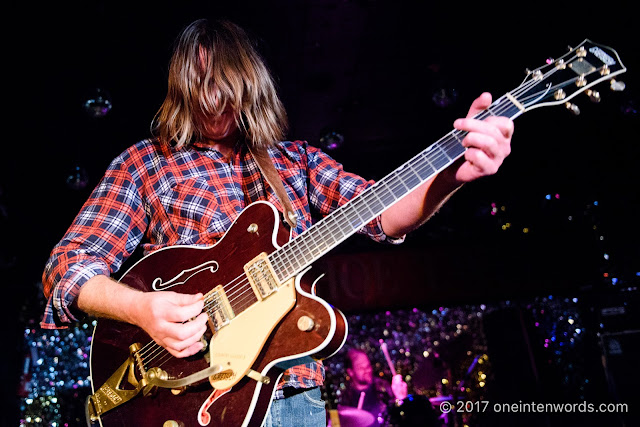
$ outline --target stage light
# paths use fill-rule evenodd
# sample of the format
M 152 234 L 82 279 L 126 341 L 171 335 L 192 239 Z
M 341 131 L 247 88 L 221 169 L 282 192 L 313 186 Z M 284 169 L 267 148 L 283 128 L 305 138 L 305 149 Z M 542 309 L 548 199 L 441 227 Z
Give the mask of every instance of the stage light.
M 85 111 L 90 117 L 97 118 L 101 118 L 107 115 L 112 108 L 112 103 L 109 95 L 104 89 L 96 88 L 92 93 L 88 95 L 83 105 Z
M 74 190 L 79 190 L 83 189 L 87 186 L 88 182 L 88 175 L 84 168 L 80 167 L 81 166 L 77 166 L 67 175 L 66 182 L 67 186 Z
M 623 115 L 630 116 L 636 116 L 638 113 L 637 103 L 633 100 L 627 100 L 621 105 L 620 109 L 623 114 Z
M 320 144 L 322 148 L 329 151 L 334 150 L 339 148 L 343 145 L 344 141 L 344 137 L 341 133 L 334 130 L 330 130 L 323 133 L 320 138 Z
M 434 90 L 434 91 L 431 99 L 436 106 L 442 108 L 446 108 L 456 103 L 458 95 L 456 88 L 446 87 L 441 87 Z

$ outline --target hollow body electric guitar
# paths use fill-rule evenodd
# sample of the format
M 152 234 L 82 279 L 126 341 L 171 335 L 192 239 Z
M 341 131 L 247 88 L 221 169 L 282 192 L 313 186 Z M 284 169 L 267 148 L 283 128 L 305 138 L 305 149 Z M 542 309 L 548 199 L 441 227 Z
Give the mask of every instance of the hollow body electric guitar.
M 347 321 L 340 311 L 314 294 L 317 277 L 309 271 L 311 264 L 335 247 L 400 199 L 461 157 L 466 150 L 461 144 L 466 132 L 453 130 L 355 198 L 292 240 L 282 225 L 278 211 L 268 202 L 256 202 L 245 209 L 220 241 L 211 247 L 175 246 L 159 250 L 143 258 L 124 274 L 120 282 L 148 292 L 168 290 L 184 293 L 204 293 L 205 310 L 209 317 L 209 330 L 202 339 L 206 346 L 201 353 L 185 359 L 174 358 L 137 327 L 113 320 L 99 319 L 94 332 L 90 360 L 92 392 L 86 403 L 87 423 L 108 426 L 260 426 L 263 422 L 280 377 L 287 368 L 313 359 L 318 360 L 331 356 L 341 348 L 347 336 Z M 625 85 L 613 78 L 627 70 L 614 50 L 585 40 L 558 59 L 530 72 L 518 87 L 499 98 L 475 118 L 483 120 L 491 116 L 515 117 L 540 106 L 564 105 L 575 113 L 577 108 L 569 101 L 583 91 L 596 101 L 599 97 L 593 86 L 608 79 L 613 90 L 622 90 Z

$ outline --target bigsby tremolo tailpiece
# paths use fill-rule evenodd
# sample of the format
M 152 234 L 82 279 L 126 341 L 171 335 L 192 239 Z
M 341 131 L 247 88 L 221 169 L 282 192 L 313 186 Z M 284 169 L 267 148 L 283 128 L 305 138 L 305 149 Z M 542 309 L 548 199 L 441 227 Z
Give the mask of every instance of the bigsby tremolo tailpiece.
M 92 422 L 96 422 L 102 414 L 130 400 L 137 395 L 145 386 L 146 381 L 142 378 L 139 382 L 135 375 L 136 354 L 140 348 L 140 343 L 135 343 L 129 347 L 130 355 L 127 359 L 101 387 L 94 393 L 88 397 L 86 404 L 87 415 Z M 135 388 L 123 389 L 125 376 L 129 385 Z
M 174 394 L 180 394 L 187 386 L 223 372 L 221 365 L 215 365 L 185 377 L 177 379 L 170 379 L 167 372 L 157 367 L 146 370 L 138 352 L 141 346 L 138 342 L 129 347 L 130 354 L 128 358 L 98 390 L 87 398 L 86 409 L 88 417 L 91 422 L 96 422 L 102 414 L 127 402 L 142 392 L 144 396 L 152 395 L 158 387 L 171 389 Z M 136 375 L 136 366 L 138 370 L 140 379 Z

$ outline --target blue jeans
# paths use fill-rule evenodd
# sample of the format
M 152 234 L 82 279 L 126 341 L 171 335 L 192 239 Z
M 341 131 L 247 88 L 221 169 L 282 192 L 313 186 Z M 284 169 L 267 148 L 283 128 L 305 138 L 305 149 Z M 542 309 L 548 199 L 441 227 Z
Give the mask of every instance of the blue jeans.
M 283 399 L 278 399 L 273 401 L 264 423 L 262 427 L 326 427 L 327 423 L 326 417 L 325 404 L 322 398 L 320 387 L 317 387 Z

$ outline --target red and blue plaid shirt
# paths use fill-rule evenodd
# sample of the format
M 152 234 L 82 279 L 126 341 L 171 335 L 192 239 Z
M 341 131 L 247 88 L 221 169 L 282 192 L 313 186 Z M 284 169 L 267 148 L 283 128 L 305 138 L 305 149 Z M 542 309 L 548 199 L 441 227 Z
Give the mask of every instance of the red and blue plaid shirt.
M 145 254 L 169 245 L 212 245 L 220 239 L 243 209 L 252 202 L 266 198 L 282 212 L 280 201 L 270 187 L 266 188 L 257 164 L 247 150 L 239 150 L 229 162 L 216 150 L 200 144 L 177 150 L 152 140 L 144 140 L 129 148 L 114 160 L 62 239 L 53 250 L 43 274 L 44 290 L 48 300 L 41 326 L 47 329 L 66 327 L 83 316 L 75 306 L 74 302 L 82 285 L 94 275 L 113 275 L 141 243 Z M 374 183 L 344 171 L 340 164 L 326 154 L 304 142 L 280 142 L 268 151 L 282 180 L 298 219 L 296 228 L 291 232 L 294 237 L 312 226 L 312 217 L 327 215 Z M 279 386 L 310 387 L 322 384 L 324 373 L 322 364 L 313 362 L 288 369 Z M 359 231 L 378 241 L 390 241 L 384 233 L 378 217 Z

